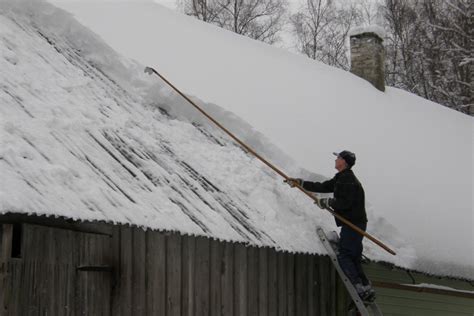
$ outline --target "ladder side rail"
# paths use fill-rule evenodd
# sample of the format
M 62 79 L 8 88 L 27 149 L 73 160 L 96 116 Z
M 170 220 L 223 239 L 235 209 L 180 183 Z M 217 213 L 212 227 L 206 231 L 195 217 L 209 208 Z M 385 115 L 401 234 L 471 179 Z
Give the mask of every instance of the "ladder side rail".
M 337 256 L 334 250 L 322 228 L 318 227 L 317 232 L 320 239 L 326 249 L 331 260 L 341 278 L 353 301 L 360 313 L 364 316 L 368 316 L 370 315 L 368 310 L 361 298 L 359 296 L 355 288 L 338 263 Z M 373 302 L 367 306 L 369 306 L 375 316 L 382 316 L 381 310 L 375 302 Z

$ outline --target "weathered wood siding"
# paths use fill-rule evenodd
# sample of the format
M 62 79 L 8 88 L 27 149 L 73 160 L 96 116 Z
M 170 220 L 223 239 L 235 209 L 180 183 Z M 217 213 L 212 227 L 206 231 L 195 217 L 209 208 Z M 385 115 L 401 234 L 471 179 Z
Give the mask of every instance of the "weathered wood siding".
M 23 224 L 21 258 L 10 258 L 11 250 L 2 245 L 2 253 L 0 275 L 3 306 L 2 315 L 161 315 L 165 316 L 184 315 L 260 316 L 281 315 L 345 315 L 341 304 L 346 304 L 346 293 L 327 257 L 279 252 L 272 249 L 251 247 L 199 237 L 184 236 L 174 233 L 163 233 L 135 228 L 114 226 L 111 236 Z M 3 244 L 8 245 L 7 238 L 3 238 Z
M 7 244 L 4 240 L 0 262 L 3 280 L 1 291 L 3 301 L 1 315 L 110 315 L 111 280 L 109 270 L 102 271 L 90 271 L 93 267 L 102 269 L 110 263 L 109 252 L 110 237 L 101 235 L 79 233 L 68 230 L 43 227 L 32 225 L 21 225 L 21 258 L 11 258 L 11 244 Z M 13 225 L 3 225 L 4 231 Z

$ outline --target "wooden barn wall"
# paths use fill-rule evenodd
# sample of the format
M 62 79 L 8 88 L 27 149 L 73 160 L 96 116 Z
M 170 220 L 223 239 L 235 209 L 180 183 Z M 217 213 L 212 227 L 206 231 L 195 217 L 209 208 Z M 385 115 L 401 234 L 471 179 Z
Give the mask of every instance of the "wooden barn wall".
M 184 315 L 260 316 L 273 315 L 344 315 L 344 307 L 347 303 L 346 292 L 327 257 L 279 252 L 269 248 L 247 247 L 241 244 L 222 242 L 202 237 L 194 237 L 149 231 L 128 227 L 113 227 L 111 236 L 23 224 L 21 258 L 10 258 L 11 251 L 2 246 L 2 256 L 0 260 L 0 298 L 3 302 L 1 315 L 161 315 L 165 316 Z

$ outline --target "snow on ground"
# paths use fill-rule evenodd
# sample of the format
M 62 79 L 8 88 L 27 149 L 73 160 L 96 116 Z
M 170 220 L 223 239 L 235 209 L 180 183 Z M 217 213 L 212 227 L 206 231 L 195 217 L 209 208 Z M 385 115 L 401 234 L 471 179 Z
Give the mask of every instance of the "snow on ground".
M 332 218 L 314 207 L 304 195 L 286 187 L 273 172 L 237 148 L 223 135 L 189 110 L 181 100 L 155 79 L 144 77 L 142 71 L 144 63 L 155 66 L 186 92 L 210 102 L 203 105 L 255 148 L 292 175 L 309 175 L 298 165 L 328 177 L 334 174 L 330 152 L 347 148 L 354 150 L 359 156 L 355 170 L 364 183 L 371 206 L 369 210 L 370 232 L 397 250 L 398 256 L 391 256 L 366 241 L 366 253 L 371 259 L 392 262 L 400 266 L 433 273 L 472 277 L 472 256 L 466 255 L 470 248 L 455 242 L 456 238 L 472 241 L 472 176 L 472 119 L 402 91 L 390 88 L 386 94 L 375 91 L 369 84 L 346 73 L 192 20 L 153 4 L 61 4 L 106 40 L 106 44 L 74 22 L 71 17 L 44 4 L 27 1 L 20 5 L 22 13 L 4 13 L 0 21 L 1 56 L 2 141 L 0 167 L 4 178 L 0 193 L 0 210 L 30 212 L 86 219 L 101 219 L 153 228 L 176 230 L 186 233 L 210 235 L 225 240 L 243 241 L 293 251 L 323 252 L 315 240 L 314 225 L 321 224 L 329 229 L 334 227 Z M 453 229 L 448 238 L 440 238 L 438 228 Z M 108 45 L 138 62 L 119 57 Z M 43 31 L 56 48 L 36 33 Z M 171 113 L 171 118 L 157 110 L 158 105 Z M 456 200 L 442 197 L 452 195 L 456 186 Z M 268 141 L 266 136 L 285 151 L 287 155 Z M 416 256 L 406 240 L 416 246 Z

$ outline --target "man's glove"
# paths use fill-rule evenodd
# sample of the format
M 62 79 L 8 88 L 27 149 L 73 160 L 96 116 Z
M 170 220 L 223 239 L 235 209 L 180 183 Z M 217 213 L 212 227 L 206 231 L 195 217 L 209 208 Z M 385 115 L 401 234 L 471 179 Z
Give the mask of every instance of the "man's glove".
M 324 209 L 331 209 L 330 202 L 330 198 L 316 198 L 315 204 L 317 204 L 319 208 Z
M 303 180 L 299 178 L 289 178 L 283 181 L 289 185 L 289 186 L 293 188 L 294 187 L 297 185 L 302 186 L 303 182 Z

